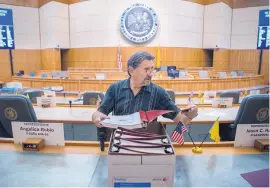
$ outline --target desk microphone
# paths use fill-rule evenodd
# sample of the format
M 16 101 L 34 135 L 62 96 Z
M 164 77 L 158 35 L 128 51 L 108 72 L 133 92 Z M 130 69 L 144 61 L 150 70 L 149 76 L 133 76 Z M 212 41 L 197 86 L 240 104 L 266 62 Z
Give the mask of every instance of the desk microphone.
M 100 150 L 103 151 L 104 151 L 105 143 L 105 133 L 104 132 L 100 132 L 99 134 L 100 146 Z
M 72 102 L 73 101 L 69 100 L 69 105 L 71 109 L 72 103 Z

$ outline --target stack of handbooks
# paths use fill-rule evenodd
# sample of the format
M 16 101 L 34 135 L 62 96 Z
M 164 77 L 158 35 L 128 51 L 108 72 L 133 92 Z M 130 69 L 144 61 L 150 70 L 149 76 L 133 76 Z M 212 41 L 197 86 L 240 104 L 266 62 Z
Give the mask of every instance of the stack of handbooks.
M 149 133 L 132 130 L 127 129 L 120 127 L 116 129 L 112 137 L 109 150 L 110 150 L 110 154 L 115 155 L 119 155 L 117 154 L 124 155 L 163 155 L 174 154 L 174 153 L 170 140 L 167 135 L 160 135 Z
M 111 119 L 105 119 L 101 121 L 101 124 L 105 127 L 115 128 L 122 127 L 129 129 L 134 129 L 146 127 L 146 124 L 151 122 L 159 116 L 173 111 L 165 110 L 152 110 L 146 112 L 142 111 L 136 112 L 132 114 L 128 115 L 123 115 L 119 116 L 109 115 L 109 118 Z

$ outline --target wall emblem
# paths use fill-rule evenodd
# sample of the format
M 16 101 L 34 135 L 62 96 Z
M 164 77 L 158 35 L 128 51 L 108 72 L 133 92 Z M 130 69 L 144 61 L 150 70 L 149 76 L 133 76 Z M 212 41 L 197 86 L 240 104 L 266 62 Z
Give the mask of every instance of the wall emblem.
M 120 29 L 124 36 L 129 40 L 136 43 L 142 43 L 146 42 L 152 38 L 156 33 L 158 28 L 158 23 L 157 16 L 153 9 L 148 7 L 147 6 L 143 4 L 138 3 L 132 5 L 126 9 L 123 13 L 121 17 L 121 22 Z
M 12 109 L 14 108 L 9 107 L 7 108 L 5 108 L 4 113 L 6 118 L 10 120 L 16 120 L 18 118 L 18 114 L 17 114 L 16 110 Z
M 256 117 L 258 121 L 265 121 L 269 116 L 269 109 L 267 108 L 262 108 L 257 112 Z

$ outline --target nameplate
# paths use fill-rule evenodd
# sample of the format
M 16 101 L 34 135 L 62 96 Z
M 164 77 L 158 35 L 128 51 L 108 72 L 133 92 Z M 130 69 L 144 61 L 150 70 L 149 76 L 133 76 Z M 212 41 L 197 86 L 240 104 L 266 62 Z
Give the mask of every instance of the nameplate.
M 205 92 L 204 93 L 204 98 L 207 99 L 212 99 L 216 98 L 216 91 L 207 91 Z
M 212 107 L 221 108 L 223 108 L 232 107 L 233 99 L 234 98 L 216 98 L 212 100 Z
M 55 91 L 46 90 L 42 91 L 44 92 L 44 96 L 47 97 L 55 97 L 56 96 Z
M 40 107 L 46 108 L 51 107 L 56 107 L 56 98 L 54 97 L 37 97 L 37 106 Z
M 45 145 L 52 145 L 63 146 L 65 145 L 63 123 L 49 123 L 29 122 L 12 122 L 12 128 L 14 143 L 17 144 L 22 144 L 26 139 L 31 138 L 40 138 L 44 139 L 45 143 Z
M 269 124 L 238 124 L 237 127 L 234 145 L 236 147 L 242 146 L 245 147 L 245 146 L 254 147 L 255 140 L 260 139 L 269 139 Z

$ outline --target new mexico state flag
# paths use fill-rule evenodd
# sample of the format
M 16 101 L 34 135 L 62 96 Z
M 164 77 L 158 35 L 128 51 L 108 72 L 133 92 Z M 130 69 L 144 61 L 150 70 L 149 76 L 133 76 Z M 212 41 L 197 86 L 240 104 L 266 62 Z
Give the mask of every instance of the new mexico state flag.
M 211 139 L 216 142 L 220 142 L 219 129 L 219 116 L 213 125 L 209 132 L 210 136 L 210 140 Z
M 160 47 L 158 44 L 156 55 L 156 59 L 155 63 L 156 61 L 155 66 L 156 68 L 160 68 L 161 64 L 160 66 L 161 62 L 161 56 Z

